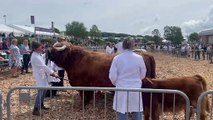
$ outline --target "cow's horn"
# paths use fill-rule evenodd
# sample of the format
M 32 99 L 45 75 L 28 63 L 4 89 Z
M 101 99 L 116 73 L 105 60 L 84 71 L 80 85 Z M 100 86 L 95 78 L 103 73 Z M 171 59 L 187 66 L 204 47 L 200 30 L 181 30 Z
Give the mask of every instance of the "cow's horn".
M 66 45 L 61 46 L 63 47 L 58 47 L 54 46 L 54 47 L 57 51 L 61 51 L 65 50 L 66 46 Z

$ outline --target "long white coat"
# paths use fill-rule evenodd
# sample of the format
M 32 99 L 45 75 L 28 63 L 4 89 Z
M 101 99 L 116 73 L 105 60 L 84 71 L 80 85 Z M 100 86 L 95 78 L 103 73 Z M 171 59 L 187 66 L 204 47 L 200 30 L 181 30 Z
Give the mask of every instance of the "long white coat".
M 142 56 L 139 55 L 131 51 L 125 50 L 124 52 L 114 57 L 110 70 L 109 75 L 110 81 L 111 79 L 112 84 L 116 86 L 116 88 L 141 88 L 142 84 L 142 79 L 145 78 L 146 72 L 146 67 L 143 59 Z M 142 98 L 141 92 L 131 92 L 127 93 L 126 91 L 117 91 L 115 94 L 113 104 L 113 109 L 118 112 L 122 113 L 129 112 L 136 112 L 143 111 Z
M 123 42 L 118 42 L 115 46 L 117 49 L 117 53 L 122 53 L 124 50 L 122 46 L 123 46 Z
M 45 62 L 43 58 L 39 53 L 35 52 L 33 52 L 31 58 L 31 63 L 32 67 L 33 75 L 36 81 L 36 85 L 39 86 L 49 86 L 48 80 L 47 79 L 47 75 L 45 74 L 52 74 L 54 71 L 52 69 L 45 65 Z

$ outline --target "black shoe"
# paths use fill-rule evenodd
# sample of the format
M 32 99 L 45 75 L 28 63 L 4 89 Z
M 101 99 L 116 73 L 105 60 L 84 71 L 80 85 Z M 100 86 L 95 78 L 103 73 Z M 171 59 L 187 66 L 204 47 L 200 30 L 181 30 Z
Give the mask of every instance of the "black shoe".
M 22 75 L 25 75 L 25 73 L 21 72 Z
M 41 109 L 44 110 L 49 110 L 51 108 L 44 107 L 46 106 L 41 106 Z
M 39 116 L 41 115 L 39 110 L 34 108 L 34 111 L 33 109 L 32 115 Z

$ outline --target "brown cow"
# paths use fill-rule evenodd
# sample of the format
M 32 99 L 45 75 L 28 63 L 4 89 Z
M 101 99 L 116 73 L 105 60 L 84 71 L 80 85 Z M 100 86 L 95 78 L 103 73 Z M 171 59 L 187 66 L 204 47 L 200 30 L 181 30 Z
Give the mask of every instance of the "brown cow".
M 72 86 L 85 86 L 106 87 L 113 87 L 113 86 L 109 78 L 109 71 L 111 64 L 112 60 L 115 55 L 100 52 L 96 52 L 85 50 L 84 48 L 77 46 L 75 46 L 67 42 L 61 42 L 53 46 L 53 47 L 50 51 L 50 59 L 55 62 L 58 66 L 62 67 L 66 70 L 71 87 Z M 146 76 L 151 78 L 155 78 L 155 61 L 153 56 L 144 53 L 138 52 L 138 54 L 142 55 L 144 59 L 147 68 L 147 72 Z M 93 94 L 93 92 L 89 91 L 85 91 L 84 94 L 85 98 L 84 101 L 86 105 L 92 98 Z M 83 94 L 82 92 L 81 92 L 80 91 L 81 99 Z
M 193 76 L 187 77 L 171 78 L 162 80 L 160 79 L 153 79 L 145 78 L 143 81 L 143 86 L 141 86 L 145 88 L 164 89 L 170 89 L 179 90 L 185 93 L 188 97 L 190 101 L 190 106 L 193 106 L 191 107 L 196 108 L 196 105 L 198 98 L 201 94 L 203 92 L 207 90 L 207 85 L 205 79 L 199 75 L 195 75 Z M 152 109 L 152 120 L 158 120 L 159 118 L 159 109 L 162 104 L 162 94 L 156 93 L 157 94 L 153 94 L 152 99 L 153 106 Z M 165 94 L 164 97 L 164 111 L 172 111 L 173 105 L 173 94 Z M 150 115 L 150 97 L 147 96 L 151 95 L 147 93 L 146 96 L 147 97 L 143 96 L 144 104 L 144 112 L 145 120 L 149 120 Z M 205 120 L 206 116 L 206 110 L 208 113 L 210 109 L 209 106 L 208 98 L 207 97 L 202 101 L 201 116 L 201 120 Z M 179 111 L 184 109 L 185 105 L 185 101 L 184 100 L 180 95 L 176 95 L 175 98 L 176 103 L 175 104 L 175 111 Z M 192 115 L 192 111 L 190 111 L 190 116 Z

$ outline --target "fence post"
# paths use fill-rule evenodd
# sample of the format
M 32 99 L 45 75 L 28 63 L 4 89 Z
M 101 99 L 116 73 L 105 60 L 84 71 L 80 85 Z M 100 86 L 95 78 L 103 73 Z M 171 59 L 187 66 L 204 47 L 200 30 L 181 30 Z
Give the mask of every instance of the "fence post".
M 198 99 L 197 104 L 196 112 L 197 114 L 197 120 L 200 120 L 201 108 L 203 98 L 209 94 L 213 94 L 213 90 L 208 90 L 210 91 L 206 91 L 201 94 Z M 208 98 L 207 97 L 207 99 L 208 99 Z M 212 109 L 212 108 L 211 107 L 211 109 Z
M 3 100 L 1 90 L 0 93 L 0 120 L 2 120 L 2 114 L 3 116 L 2 111 L 2 102 Z

